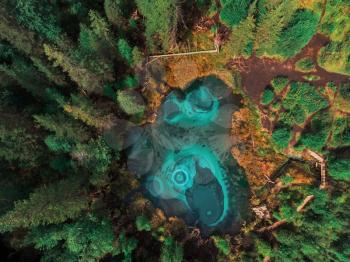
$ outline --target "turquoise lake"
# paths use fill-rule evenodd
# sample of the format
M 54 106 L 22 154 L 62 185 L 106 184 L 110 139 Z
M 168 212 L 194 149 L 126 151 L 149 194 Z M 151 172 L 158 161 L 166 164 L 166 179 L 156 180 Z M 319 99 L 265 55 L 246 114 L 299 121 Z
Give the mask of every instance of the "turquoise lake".
M 167 95 L 159 109 L 156 122 L 142 128 L 136 128 L 128 134 L 128 144 L 132 145 L 128 150 L 128 168 L 141 180 L 146 194 L 156 206 L 160 208 L 169 216 L 177 216 L 183 218 L 189 226 L 199 226 L 206 235 L 215 231 L 230 232 L 238 228 L 246 213 L 248 202 L 248 185 L 243 171 L 237 164 L 230 152 L 232 145 L 232 139 L 230 132 L 233 112 L 240 107 L 240 97 L 233 94 L 223 81 L 214 76 L 209 76 L 192 81 L 183 90 L 175 89 Z

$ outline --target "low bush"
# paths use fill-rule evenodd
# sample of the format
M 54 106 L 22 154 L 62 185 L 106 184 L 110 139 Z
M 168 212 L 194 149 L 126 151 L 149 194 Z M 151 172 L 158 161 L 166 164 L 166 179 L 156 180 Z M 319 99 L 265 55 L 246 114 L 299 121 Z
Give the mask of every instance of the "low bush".
M 292 126 L 296 124 L 301 125 L 305 122 L 306 118 L 306 115 L 303 109 L 298 105 L 296 105 L 292 110 L 288 110 L 280 114 L 279 119 L 279 121 L 284 122 L 282 123 L 286 124 L 291 127 Z
M 340 42 L 330 42 L 327 46 L 320 49 L 318 60 L 318 64 L 322 67 L 328 71 L 343 74 L 350 75 L 350 47 L 349 49 L 350 44 L 350 40 L 346 39 Z
M 334 148 L 350 146 L 350 118 L 348 117 L 337 117 L 334 121 L 334 122 L 332 126 L 332 136 L 330 140 L 329 145 Z
M 273 100 L 275 95 L 272 89 L 271 88 L 267 88 L 263 91 L 261 99 L 261 104 L 266 105 L 270 104 Z
M 291 82 L 290 89 L 287 95 L 283 101 L 283 107 L 289 111 L 293 111 L 296 106 L 300 106 L 303 110 L 307 116 L 315 112 L 328 107 L 329 103 L 322 95 L 317 92 L 316 87 L 309 83 L 303 82 Z
M 145 111 L 145 107 L 143 103 L 142 98 L 137 96 L 136 93 L 130 92 L 127 90 L 119 90 L 117 93 L 117 101 L 120 107 L 123 111 L 129 115 L 141 114 Z
M 322 151 L 327 142 L 328 137 L 331 129 L 332 119 L 329 112 L 319 111 L 313 118 L 310 123 L 304 131 L 301 136 L 298 142 L 297 146 L 301 148 L 309 148 L 315 151 Z
M 287 77 L 285 76 L 278 76 L 274 78 L 271 82 L 271 84 L 274 89 L 277 93 L 280 93 L 287 85 L 289 81 Z
M 295 66 L 298 71 L 306 72 L 310 72 L 314 70 L 315 69 L 315 65 L 311 58 L 307 57 L 306 57 L 299 60 L 295 63 Z
M 290 141 L 292 137 L 292 133 L 290 129 L 289 128 L 284 126 L 285 127 L 281 127 L 277 128 L 273 131 L 272 138 L 273 141 L 276 145 L 278 149 L 283 149 L 288 147 L 289 141 Z
M 346 82 L 348 83 L 344 83 L 340 85 L 339 92 L 342 97 L 350 102 L 350 82 Z
M 350 159 L 339 159 L 335 157 L 331 157 L 328 162 L 328 171 L 330 176 L 335 179 L 340 180 L 350 181 L 350 171 L 349 173 L 350 167 Z
M 316 75 L 306 75 L 302 77 L 304 78 L 304 79 L 311 82 L 311 81 L 315 81 L 320 80 L 320 76 Z

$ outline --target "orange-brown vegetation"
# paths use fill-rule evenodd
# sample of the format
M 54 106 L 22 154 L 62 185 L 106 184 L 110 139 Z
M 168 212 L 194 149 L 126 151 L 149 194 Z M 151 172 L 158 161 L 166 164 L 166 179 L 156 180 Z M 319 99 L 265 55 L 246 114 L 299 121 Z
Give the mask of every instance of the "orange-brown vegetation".
M 210 75 L 216 75 L 226 83 L 231 88 L 233 88 L 232 81 L 232 76 L 230 72 L 224 68 L 218 69 L 216 65 L 216 54 L 202 54 L 198 55 L 177 57 L 162 58 L 149 62 L 145 74 L 146 74 L 143 92 L 144 97 L 146 97 L 148 109 L 147 122 L 153 122 L 156 117 L 156 112 L 160 105 L 164 96 L 174 88 L 184 88 L 192 81 L 198 78 Z
M 261 126 L 254 121 L 254 116 L 251 110 L 245 107 L 234 113 L 232 125 L 232 135 L 238 143 L 234 145 L 231 150 L 232 154 L 238 162 L 245 170 L 248 181 L 251 187 L 261 186 L 267 183 L 270 177 L 278 167 L 282 164 L 285 159 L 282 155 L 276 153 L 269 145 L 269 141 L 267 137 L 267 133 L 263 131 Z

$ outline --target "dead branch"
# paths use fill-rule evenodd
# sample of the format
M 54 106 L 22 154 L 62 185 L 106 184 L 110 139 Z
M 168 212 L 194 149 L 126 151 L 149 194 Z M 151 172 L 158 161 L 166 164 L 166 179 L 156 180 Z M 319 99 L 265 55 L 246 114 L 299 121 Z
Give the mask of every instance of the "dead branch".
M 263 261 L 264 262 L 270 262 L 271 260 L 269 256 L 268 256 L 264 258 Z
M 269 232 L 274 230 L 279 227 L 287 223 L 287 220 L 285 219 L 281 219 L 283 220 L 278 221 L 273 224 L 269 226 L 263 227 L 257 230 L 257 232 L 261 233 L 265 232 Z M 297 207 L 297 211 L 298 213 L 302 212 L 306 205 L 315 198 L 314 195 L 310 195 L 306 197 L 302 203 L 302 204 Z
M 287 223 L 287 220 L 285 219 L 278 221 L 273 224 L 270 226 L 264 227 L 257 230 L 257 232 L 261 233 L 265 232 L 269 232 L 274 230 L 279 227 Z
M 316 164 L 320 164 L 321 171 L 320 178 L 321 176 L 321 180 L 320 189 L 325 189 L 326 187 L 326 162 L 324 158 L 320 155 L 308 149 L 307 148 L 306 152 L 317 161 Z
M 306 197 L 301 204 L 297 207 L 297 211 L 298 213 L 302 212 L 306 205 L 315 198 L 314 195 L 310 195 Z
M 260 219 L 270 219 L 271 217 L 271 216 L 268 210 L 267 209 L 266 205 L 264 205 L 262 206 L 252 208 L 252 209 L 255 213 Z

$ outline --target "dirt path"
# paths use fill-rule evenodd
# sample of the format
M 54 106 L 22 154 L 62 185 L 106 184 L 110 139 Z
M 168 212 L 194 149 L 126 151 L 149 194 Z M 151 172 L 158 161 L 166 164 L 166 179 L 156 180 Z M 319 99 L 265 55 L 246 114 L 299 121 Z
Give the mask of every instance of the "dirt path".
M 317 57 L 319 50 L 329 42 L 328 38 L 320 34 L 316 34 L 304 48 L 295 56 L 283 62 L 275 59 L 265 58 L 260 58 L 254 55 L 248 59 L 238 58 L 232 60 L 226 65 L 230 68 L 235 68 L 240 71 L 242 78 L 242 83 L 248 95 L 254 102 L 258 103 L 260 99 L 261 94 L 265 88 L 275 76 L 282 75 L 286 76 L 293 81 L 307 81 L 302 77 L 311 74 L 319 76 L 319 80 L 312 82 L 317 86 L 324 86 L 327 82 L 332 81 L 336 84 L 350 80 L 349 76 L 329 72 L 318 66 L 317 61 Z M 295 62 L 304 57 L 311 57 L 316 66 L 315 72 L 307 73 L 299 72 L 295 70 Z

